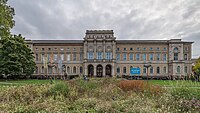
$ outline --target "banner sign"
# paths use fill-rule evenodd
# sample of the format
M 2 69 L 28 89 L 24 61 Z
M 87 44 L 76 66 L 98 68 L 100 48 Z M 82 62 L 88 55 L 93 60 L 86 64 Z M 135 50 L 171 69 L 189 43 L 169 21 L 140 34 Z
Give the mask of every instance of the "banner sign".
M 130 75 L 140 75 L 140 68 L 131 68 L 130 71 Z

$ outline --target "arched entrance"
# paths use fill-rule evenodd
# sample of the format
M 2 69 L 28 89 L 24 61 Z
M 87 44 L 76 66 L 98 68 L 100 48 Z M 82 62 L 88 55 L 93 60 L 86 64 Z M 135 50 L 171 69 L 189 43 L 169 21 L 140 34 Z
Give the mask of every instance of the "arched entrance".
M 88 64 L 88 76 L 91 77 L 94 75 L 94 66 L 90 64 L 89 66 Z
M 109 65 L 106 65 L 106 74 L 107 76 L 111 76 L 112 71 L 111 68 L 113 66 Z
M 96 73 L 97 77 L 102 77 L 103 75 L 103 66 L 99 64 L 98 66 L 97 64 Z

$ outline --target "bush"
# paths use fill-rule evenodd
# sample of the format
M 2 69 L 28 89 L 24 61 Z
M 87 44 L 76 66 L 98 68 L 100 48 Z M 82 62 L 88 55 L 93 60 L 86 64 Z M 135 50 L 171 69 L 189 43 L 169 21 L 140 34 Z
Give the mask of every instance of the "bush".
M 49 93 L 46 95 L 50 95 L 48 94 L 56 96 L 57 95 L 62 95 L 66 97 L 68 96 L 70 90 L 68 84 L 64 82 L 60 82 L 56 83 L 47 93 Z

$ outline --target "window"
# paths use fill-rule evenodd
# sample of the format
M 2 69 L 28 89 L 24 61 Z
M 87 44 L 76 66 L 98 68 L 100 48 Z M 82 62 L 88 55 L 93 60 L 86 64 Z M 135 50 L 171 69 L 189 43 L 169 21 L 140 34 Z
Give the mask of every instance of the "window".
M 36 66 L 35 70 L 35 74 L 38 74 L 38 67 Z
M 165 46 L 163 50 L 166 51 L 167 49 Z
M 67 51 L 70 51 L 70 48 L 67 48 Z
M 38 50 L 38 48 L 35 48 L 35 50 Z
M 52 67 L 48 67 L 48 73 L 51 74 L 52 74 Z
M 36 61 L 38 61 L 38 54 L 36 54 Z
M 40 50 L 44 51 L 44 48 L 43 48 Z
M 67 61 L 70 61 L 70 54 L 67 54 Z
M 123 72 L 125 75 L 126 71 L 126 67 L 123 68 Z
M 130 51 L 134 50 L 132 49 L 134 48 L 130 48 Z
M 124 48 L 124 51 L 126 51 L 126 48 Z
M 160 54 L 157 54 L 157 60 L 160 60 Z
M 143 50 L 146 50 L 146 48 L 143 48 Z
M 123 60 L 126 61 L 126 53 L 124 53 L 123 56 Z
M 57 59 L 58 61 L 57 54 L 54 54 L 54 60 L 56 63 Z
M 76 53 L 74 53 L 73 56 L 73 61 L 76 61 Z
M 109 60 L 111 59 L 111 52 L 106 52 L 106 59 Z
M 167 55 L 165 54 L 163 54 L 163 61 L 166 61 L 167 59 Z
M 65 49 L 61 48 L 59 49 L 62 51 Z
M 163 72 L 166 73 L 167 69 L 166 71 L 166 67 L 163 67 Z
M 150 46 L 149 50 L 153 50 L 152 46 L 151 48 Z
M 152 62 L 153 58 L 153 54 L 149 54 L 149 60 L 151 60 Z
M 102 60 L 102 52 L 97 52 L 97 58 L 98 60 Z
M 83 71 L 83 67 L 80 67 L 80 72 L 82 75 Z
M 49 52 L 51 49 L 52 48 L 48 48 Z
M 143 67 L 143 73 L 146 73 L 146 67 Z
M 83 55 L 84 54 L 80 53 L 80 61 L 84 60 L 83 59 Z
M 188 60 L 187 55 L 188 54 L 184 54 L 184 60 Z
M 188 51 L 188 47 L 184 47 L 184 50 L 187 51 Z
M 54 48 L 54 50 L 57 50 L 57 48 Z
M 143 60 L 146 61 L 146 54 L 143 54 Z
M 178 47 L 175 47 L 174 50 L 174 52 L 178 52 Z
M 67 69 L 67 73 L 70 73 L 70 67 L 68 65 Z
M 157 74 L 161 73 L 160 72 L 160 67 L 157 67 Z
M 174 60 L 178 60 L 178 53 L 174 53 Z
M 120 73 L 120 68 L 118 66 L 117 71 L 117 73 Z
M 44 54 L 41 54 L 41 61 L 44 62 Z
M 184 72 L 187 73 L 187 66 L 184 67 Z
M 137 50 L 140 50 L 140 48 L 137 48 Z
M 139 61 L 140 59 L 140 54 L 136 54 L 136 60 Z
M 117 54 L 117 59 L 119 62 L 120 58 L 120 54 Z
M 150 67 L 150 73 L 153 74 L 153 67 Z
M 80 52 L 83 52 L 83 48 L 80 48 Z
M 76 73 L 76 67 L 73 67 L 73 73 Z
M 177 66 L 177 73 L 180 73 L 181 71 L 180 66 Z
M 50 54 L 47 54 L 47 60 L 49 63 L 51 59 Z
M 88 52 L 88 59 L 93 59 L 93 52 Z
M 133 54 L 130 54 L 130 60 L 133 60 Z
M 117 52 L 118 51 L 121 49 L 117 48 Z
M 60 58 L 63 62 L 64 60 L 64 54 L 60 54 Z
M 44 73 L 44 66 L 42 66 L 41 73 Z
M 76 51 L 76 48 L 73 48 L 73 51 Z
M 159 46 L 158 48 L 157 46 L 156 50 L 160 50 Z

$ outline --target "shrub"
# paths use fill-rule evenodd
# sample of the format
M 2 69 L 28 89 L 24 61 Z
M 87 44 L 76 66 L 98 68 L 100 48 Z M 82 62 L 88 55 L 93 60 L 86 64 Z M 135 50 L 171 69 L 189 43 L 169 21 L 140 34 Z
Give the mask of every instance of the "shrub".
M 138 80 L 123 80 L 119 82 L 118 87 L 122 89 L 124 91 L 131 91 L 132 90 L 136 92 L 141 92 L 145 90 L 146 85 L 144 81 Z
M 48 96 L 49 94 L 52 95 L 56 96 L 57 95 L 62 95 L 66 97 L 68 96 L 70 90 L 68 84 L 64 82 L 59 82 L 55 84 L 54 85 L 54 86 L 50 88 L 50 89 L 47 93 Z

